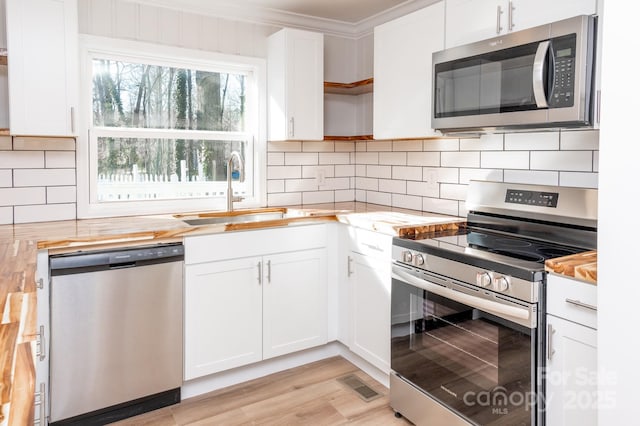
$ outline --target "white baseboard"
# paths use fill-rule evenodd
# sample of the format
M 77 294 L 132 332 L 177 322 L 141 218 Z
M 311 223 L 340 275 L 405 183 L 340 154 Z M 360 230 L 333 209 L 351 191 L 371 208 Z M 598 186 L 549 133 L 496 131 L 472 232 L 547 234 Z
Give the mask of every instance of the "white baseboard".
M 341 343 L 334 341 L 322 346 L 271 359 L 192 380 L 183 383 L 181 390 L 182 399 L 190 398 L 230 386 L 317 361 L 336 356 L 341 356 L 349 361 L 386 387 L 389 388 L 389 375 L 375 367 L 351 351 Z

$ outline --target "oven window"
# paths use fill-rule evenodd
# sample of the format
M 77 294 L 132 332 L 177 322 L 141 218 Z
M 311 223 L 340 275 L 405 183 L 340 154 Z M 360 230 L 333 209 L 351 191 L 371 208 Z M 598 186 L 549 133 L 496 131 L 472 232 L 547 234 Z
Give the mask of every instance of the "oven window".
M 530 425 L 536 414 L 534 385 L 536 334 L 530 329 L 394 279 L 392 286 L 392 318 L 391 365 L 393 370 L 440 402 L 472 421 L 485 425 L 509 424 L 514 425 Z

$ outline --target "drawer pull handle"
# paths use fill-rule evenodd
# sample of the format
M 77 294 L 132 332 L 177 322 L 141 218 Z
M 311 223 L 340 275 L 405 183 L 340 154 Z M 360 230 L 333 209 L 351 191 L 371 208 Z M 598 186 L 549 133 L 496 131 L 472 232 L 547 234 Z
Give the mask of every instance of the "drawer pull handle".
M 595 311 L 597 311 L 597 307 L 593 305 L 582 302 L 581 301 L 572 299 L 566 298 L 566 302 L 574 305 L 577 306 L 589 309 Z
M 353 258 L 350 256 L 348 256 L 347 274 L 348 278 L 349 277 L 353 274 L 352 268 L 351 270 L 352 261 L 353 263 Z
M 371 249 L 376 251 L 383 252 L 384 250 L 384 249 L 377 246 L 371 244 L 363 243 L 363 245 Z
M 553 343 L 552 337 L 555 332 L 554 328 L 553 328 L 552 324 L 547 324 L 547 360 L 551 361 L 555 351 L 552 347 L 552 341 Z

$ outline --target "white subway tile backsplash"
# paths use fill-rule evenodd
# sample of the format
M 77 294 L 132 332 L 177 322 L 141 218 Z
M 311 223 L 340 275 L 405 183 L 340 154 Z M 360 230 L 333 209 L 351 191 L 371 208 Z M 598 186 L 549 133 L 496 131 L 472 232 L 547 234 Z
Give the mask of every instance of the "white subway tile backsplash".
M 0 151 L 7 150 L 12 150 L 12 138 L 9 136 L 0 136 Z
M 286 152 L 285 155 L 285 165 L 289 166 L 292 165 L 315 165 L 319 164 L 318 161 L 318 153 L 298 153 Z
M 334 145 L 335 152 L 348 152 L 350 153 L 355 151 L 355 142 L 341 141 L 337 142 L 335 142 L 335 147 Z
M 392 194 L 391 206 L 396 207 L 409 209 L 416 210 L 422 210 L 422 197 L 418 196 L 407 195 L 399 194 Z
M 356 188 L 359 189 L 373 191 L 378 191 L 378 179 L 361 177 L 357 177 L 356 180 Z
M 488 134 L 479 136 L 478 138 L 468 138 L 460 139 L 460 151 L 484 151 L 491 150 L 495 151 L 499 150 L 503 150 L 504 146 L 504 134 Z
M 385 166 L 371 165 L 367 165 L 367 177 L 387 179 L 391 178 L 391 174 L 392 166 Z
M 465 170 L 467 169 L 449 168 L 429 168 L 425 167 L 423 170 L 423 181 L 430 181 L 432 173 L 435 173 L 436 181 L 440 183 L 453 183 L 457 184 L 459 179 L 458 177 L 461 170 Z
M 393 140 L 393 151 L 403 151 L 407 152 L 422 151 L 423 145 L 423 140 Z
M 350 153 L 339 152 L 341 153 L 319 153 L 319 164 L 350 164 Z
M 76 166 L 75 151 L 46 151 L 45 154 L 45 168 L 75 168 Z
M 271 152 L 267 153 L 267 164 L 270 166 L 283 166 L 284 164 L 284 153 L 280 152 Z
M 69 203 L 67 204 L 53 204 L 33 206 L 14 206 L 14 223 L 20 223 L 43 222 L 49 221 L 72 220 L 76 218 L 76 203 Z
M 267 166 L 267 179 L 292 179 L 301 178 L 301 166 Z
M 560 150 L 599 150 L 599 130 L 582 130 L 578 131 L 560 131 Z
M 267 147 L 269 152 L 302 152 L 302 142 L 298 141 L 273 141 L 268 143 Z
M 14 171 L 14 187 L 49 186 L 61 186 L 76 185 L 76 180 L 75 169 L 18 169 Z
M 402 166 L 392 166 L 392 178 L 395 179 L 422 181 L 422 167 Z
M 336 203 L 341 202 L 347 202 L 354 201 L 355 199 L 355 190 L 353 189 L 349 189 L 347 190 L 336 190 L 335 193 L 335 201 Z
M 328 141 L 305 141 L 302 145 L 302 152 L 334 152 L 334 148 L 335 146 L 334 142 Z
M 366 202 L 366 192 L 365 190 L 357 189 L 355 191 L 355 201 L 360 202 Z
M 46 204 L 46 193 L 44 187 L 35 187 L 33 188 L 0 188 L 0 206 L 16 206 L 21 205 Z
M 516 183 L 548 185 L 558 185 L 558 181 L 559 179 L 557 171 L 545 171 L 523 170 L 504 170 L 504 182 Z
M 560 185 L 563 186 L 577 187 L 594 188 L 598 188 L 598 173 L 572 172 L 560 172 Z
M 413 152 L 409 153 L 408 152 L 407 163 L 408 166 L 423 166 L 436 167 L 440 166 L 440 152 Z
M 328 190 L 345 190 L 350 189 L 350 178 L 346 177 L 347 178 L 329 178 L 325 179 L 325 185 L 319 185 L 318 189 L 321 191 Z
M 365 165 L 355 165 L 355 176 L 359 176 L 364 177 L 366 176 L 366 172 L 367 166 Z
M 424 182 L 407 181 L 407 189 L 406 193 L 409 195 L 414 195 L 432 197 L 438 197 L 439 193 L 439 184 L 432 184 Z
M 460 144 L 459 139 L 431 139 L 429 140 L 425 140 L 423 144 L 423 151 L 458 151 L 460 148 Z
M 440 197 L 446 199 L 450 199 L 464 201 L 466 197 L 468 185 L 454 184 L 440 184 Z
M 334 191 L 317 191 L 313 192 L 303 192 L 302 196 L 302 200 L 303 204 L 331 203 L 333 203 L 335 199 L 334 195 Z
M 580 171 L 592 171 L 593 167 L 593 158 L 592 151 L 531 151 L 531 169 L 536 170 Z
M 481 156 L 480 167 L 490 169 L 529 169 L 529 151 L 516 151 L 510 152 L 504 151 L 488 152 L 482 151 Z
M 384 165 L 400 165 L 404 166 L 407 165 L 407 152 L 381 152 L 379 155 L 379 164 Z
M 503 181 L 504 171 L 501 169 L 475 169 L 463 168 L 459 170 L 459 183 L 464 184 L 469 184 L 470 180 L 497 181 L 499 182 Z
M 268 180 L 267 183 L 267 193 L 271 194 L 272 193 L 278 193 L 285 192 L 285 180 Z
M 325 178 L 334 177 L 335 166 L 331 165 L 321 165 L 317 166 L 302 166 L 302 178 L 317 178 L 320 173 L 323 173 Z
M 379 179 L 379 191 L 383 192 L 403 194 L 407 193 L 407 180 L 401 180 Z
M 72 203 L 76 203 L 76 186 L 56 186 L 52 187 L 46 187 L 46 200 L 47 204 Z
M 12 224 L 13 222 L 13 207 L 0 207 L 0 225 Z
M 335 177 L 350 177 L 355 176 L 356 165 L 337 165 L 336 164 L 334 173 Z
M 302 193 L 269 193 L 267 196 L 267 206 L 294 206 L 302 204 Z
M 356 164 L 378 164 L 379 162 L 379 154 L 376 152 L 356 152 L 356 159 L 355 157 Z
M 392 199 L 392 194 L 388 193 L 371 191 L 367 191 L 366 199 L 368 203 L 383 205 L 391 205 Z
M 318 185 L 316 179 L 289 179 L 285 181 L 285 192 L 293 192 L 314 191 L 318 190 Z
M 12 170 L 8 169 L 0 169 L 0 187 L 11 187 L 13 186 L 12 179 Z
M 593 170 L 594 172 L 598 172 L 599 170 L 599 151 L 594 151 L 593 154 Z
M 559 132 L 538 132 L 534 133 L 515 133 L 505 134 L 505 140 L 504 145 L 506 151 L 515 150 L 529 151 L 542 150 L 558 150 L 560 146 L 559 142 L 560 142 Z
M 366 150 L 370 152 L 375 152 L 392 151 L 393 147 L 393 145 L 392 141 L 386 140 L 382 140 L 380 141 L 368 141 L 366 144 Z
M 0 169 L 9 169 L 32 168 L 44 168 L 44 151 L 0 151 Z
M 363 152 L 367 151 L 367 142 L 363 141 L 357 141 L 359 142 L 355 142 L 355 152 Z
M 31 137 L 13 137 L 13 149 L 16 151 L 75 151 L 75 139 L 71 138 L 53 138 Z
M 476 168 L 480 167 L 480 152 L 475 152 L 468 151 L 466 152 L 441 152 L 441 167 L 469 167 Z
M 421 210 L 426 211 L 433 212 L 446 215 L 459 216 L 464 216 L 467 214 L 459 212 L 459 202 L 454 200 L 450 200 L 438 198 L 423 197 L 423 202 Z

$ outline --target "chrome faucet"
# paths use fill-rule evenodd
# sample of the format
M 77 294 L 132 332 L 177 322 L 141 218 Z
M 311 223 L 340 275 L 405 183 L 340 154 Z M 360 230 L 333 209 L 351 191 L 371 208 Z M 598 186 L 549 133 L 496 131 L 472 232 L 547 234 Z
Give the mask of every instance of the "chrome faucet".
M 227 211 L 233 211 L 233 202 L 237 202 L 242 201 L 245 197 L 237 196 L 233 196 L 232 181 L 232 175 L 234 171 L 238 171 L 240 175 L 239 180 L 240 182 L 244 181 L 244 165 L 242 159 L 240 155 L 237 151 L 232 151 L 229 157 L 227 164 Z M 237 166 L 235 169 L 233 164 L 237 162 Z M 236 160 L 234 163 L 234 158 Z

